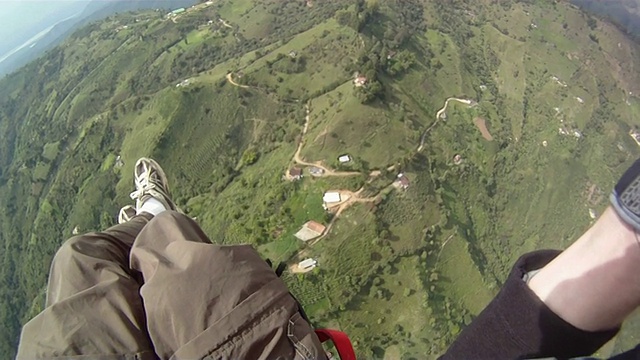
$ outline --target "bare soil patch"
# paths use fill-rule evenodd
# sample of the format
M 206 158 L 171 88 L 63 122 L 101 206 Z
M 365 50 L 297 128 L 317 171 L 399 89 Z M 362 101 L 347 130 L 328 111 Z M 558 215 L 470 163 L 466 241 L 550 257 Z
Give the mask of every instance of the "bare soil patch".
M 488 140 L 489 141 L 493 141 L 493 138 L 486 126 L 485 120 L 482 118 L 477 117 L 473 121 L 476 126 L 480 131 L 484 139 Z

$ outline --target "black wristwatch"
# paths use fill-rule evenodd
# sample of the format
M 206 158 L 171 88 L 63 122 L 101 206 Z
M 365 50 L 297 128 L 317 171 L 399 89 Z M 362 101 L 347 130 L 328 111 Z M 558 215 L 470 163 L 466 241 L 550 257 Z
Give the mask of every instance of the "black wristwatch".
M 617 214 L 627 223 L 640 232 L 640 158 L 634 162 L 634 163 L 622 176 L 614 188 L 610 197 L 610 201 Z

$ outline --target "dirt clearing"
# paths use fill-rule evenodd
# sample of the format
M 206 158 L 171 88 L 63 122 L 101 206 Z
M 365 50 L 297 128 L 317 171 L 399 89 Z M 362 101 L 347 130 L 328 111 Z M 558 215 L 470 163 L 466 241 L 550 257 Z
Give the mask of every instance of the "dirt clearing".
M 492 141 L 493 139 L 492 135 L 491 135 L 486 126 L 485 120 L 482 118 L 477 117 L 473 121 L 476 126 L 480 131 L 484 139 L 489 140 L 487 141 Z

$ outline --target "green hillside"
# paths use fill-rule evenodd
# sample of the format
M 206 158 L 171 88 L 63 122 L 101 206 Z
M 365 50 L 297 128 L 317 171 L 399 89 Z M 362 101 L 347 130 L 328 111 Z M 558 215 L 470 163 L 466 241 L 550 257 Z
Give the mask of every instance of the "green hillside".
M 266 257 L 292 265 L 309 256 L 320 265 L 310 273 L 285 273 L 285 279 L 317 326 L 333 326 L 349 333 L 361 358 L 408 359 L 435 358 L 492 298 L 519 254 L 536 249 L 566 247 L 591 224 L 590 210 L 599 214 L 607 205 L 607 195 L 618 176 L 640 153 L 640 148 L 628 132 L 640 125 L 640 48 L 611 24 L 593 20 L 571 5 L 552 1 L 335 0 L 331 1 L 215 0 L 172 18 L 153 11 L 117 15 L 84 28 L 42 58 L 0 81 L 0 280 L 0 358 L 14 355 L 21 325 L 41 310 L 50 261 L 61 243 L 77 228 L 81 233 L 113 225 L 118 209 L 129 202 L 133 163 L 141 156 L 154 156 L 168 172 L 178 205 L 197 220 L 215 243 L 252 243 Z M 637 320 L 600 353 L 605 356 L 638 343 Z M 293 236 L 308 219 L 328 225 L 326 234 L 305 244 Z M 321 206 L 324 191 L 339 191 L 346 201 L 326 211 Z M 285 180 L 286 171 L 295 165 L 305 169 L 300 181 Z M 311 166 L 325 169 L 322 178 L 309 175 Z M 403 190 L 395 180 L 403 173 L 409 186 Z M 353 160 L 340 164 L 338 157 L 347 153 Z

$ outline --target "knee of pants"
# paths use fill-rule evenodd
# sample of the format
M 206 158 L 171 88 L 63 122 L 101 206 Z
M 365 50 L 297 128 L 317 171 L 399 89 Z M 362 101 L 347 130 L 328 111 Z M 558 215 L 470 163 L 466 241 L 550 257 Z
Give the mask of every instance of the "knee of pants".
M 162 212 L 154 217 L 154 221 L 155 219 L 157 223 L 158 221 L 167 222 L 171 222 L 175 223 L 178 222 L 178 219 L 185 218 L 191 220 L 190 218 L 183 214 L 176 211 L 168 210 Z
M 74 263 L 83 263 L 85 267 L 92 263 L 108 261 L 116 263 L 126 267 L 128 262 L 130 247 L 122 243 L 112 235 L 104 233 L 90 233 L 82 235 L 75 236 L 65 241 L 59 249 L 56 254 L 53 261 L 54 265 L 73 266 Z
M 60 276 L 68 278 L 64 281 L 85 281 L 77 279 L 85 279 L 106 272 L 103 270 L 108 269 L 107 273 L 115 273 L 119 276 L 129 277 L 131 275 L 126 272 L 128 267 L 128 253 L 126 249 L 115 244 L 100 233 L 92 233 L 73 237 L 65 241 L 54 256 L 51 267 L 50 280 Z
M 54 264 L 70 264 L 74 258 L 81 254 L 86 254 L 92 250 L 95 246 L 96 239 L 92 239 L 87 235 L 78 235 L 80 236 L 75 236 L 66 240 L 58 250 L 55 255 L 53 261 Z

